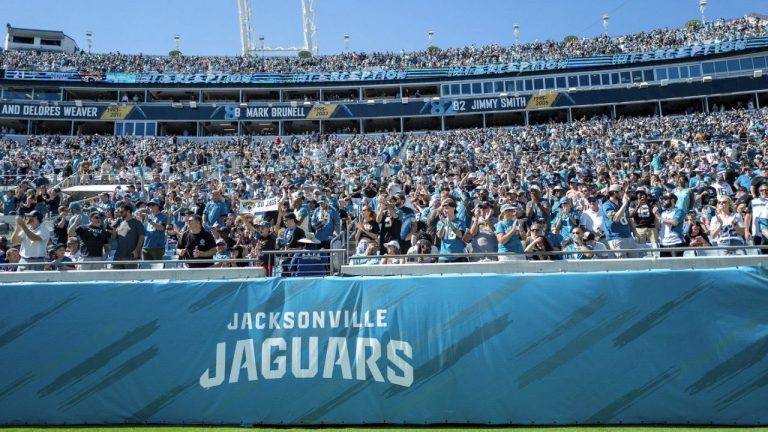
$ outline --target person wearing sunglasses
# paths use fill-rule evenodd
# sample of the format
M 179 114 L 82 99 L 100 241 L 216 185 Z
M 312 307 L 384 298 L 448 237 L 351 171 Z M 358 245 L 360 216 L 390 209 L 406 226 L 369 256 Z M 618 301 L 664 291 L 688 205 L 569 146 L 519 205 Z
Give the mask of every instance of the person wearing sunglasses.
M 737 246 L 744 245 L 745 224 L 742 217 L 739 213 L 734 213 L 733 204 L 729 197 L 721 195 L 717 199 L 717 213 L 710 223 L 710 234 L 711 238 L 716 240 L 718 246 Z M 726 255 L 733 255 L 737 252 L 733 250 L 728 250 L 720 253 Z
M 660 212 L 657 207 L 653 208 L 654 215 L 658 218 L 660 228 L 659 235 L 661 248 L 677 248 L 685 246 L 685 242 L 684 221 L 685 215 L 684 211 L 676 206 L 677 202 L 677 195 L 672 193 L 668 193 L 662 196 L 661 203 L 662 209 Z M 665 251 L 660 253 L 660 257 L 683 257 L 683 251 Z

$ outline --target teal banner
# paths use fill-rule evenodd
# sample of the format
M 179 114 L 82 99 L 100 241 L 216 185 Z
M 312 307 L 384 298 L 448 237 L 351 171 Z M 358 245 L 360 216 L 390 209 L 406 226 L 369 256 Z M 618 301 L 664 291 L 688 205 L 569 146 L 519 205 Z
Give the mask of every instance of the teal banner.
M 184 282 L 6 283 L 0 289 L 0 424 L 187 423 L 224 424 L 324 424 L 409 423 L 557 424 L 680 423 L 757 425 L 768 423 L 768 269 L 760 268 L 530 275 L 478 275 L 372 278 L 279 279 Z

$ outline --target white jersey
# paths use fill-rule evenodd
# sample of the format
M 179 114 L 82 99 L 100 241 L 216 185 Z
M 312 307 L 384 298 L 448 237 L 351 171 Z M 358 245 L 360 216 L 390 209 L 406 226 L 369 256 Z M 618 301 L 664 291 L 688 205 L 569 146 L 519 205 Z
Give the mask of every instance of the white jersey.
M 30 231 L 41 238 L 37 241 L 33 241 L 29 239 L 25 232 L 21 231 L 21 236 L 22 240 L 19 252 L 23 258 L 45 258 L 47 255 L 47 247 L 50 236 L 50 232 L 47 227 L 41 224 L 35 229 L 28 227 Z
M 768 202 L 764 199 L 759 197 L 752 199 L 751 203 L 752 213 L 752 224 L 751 231 L 754 236 L 762 237 L 762 236 L 758 229 L 758 218 L 768 218 Z

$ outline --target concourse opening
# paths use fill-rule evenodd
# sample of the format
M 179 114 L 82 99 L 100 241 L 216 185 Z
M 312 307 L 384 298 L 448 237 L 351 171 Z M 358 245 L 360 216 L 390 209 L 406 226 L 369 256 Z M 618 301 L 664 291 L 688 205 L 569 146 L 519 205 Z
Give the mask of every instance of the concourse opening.
M 363 89 L 363 100 L 382 99 L 398 99 L 401 97 L 400 88 L 398 87 L 376 87 L 372 88 L 367 88 Z
M 150 91 L 150 102 L 166 102 L 170 103 L 177 102 L 187 102 L 193 101 L 198 102 L 199 95 L 197 91 L 173 90 L 159 90 L 155 91 Z
M 236 122 L 218 121 L 214 122 L 201 122 L 201 136 L 233 136 L 238 135 L 238 126 Z
M 479 128 L 483 127 L 483 114 L 476 114 L 474 115 L 467 115 L 445 116 L 445 129 L 448 130 L 458 129 Z
M 326 121 L 323 121 L 323 133 L 344 134 L 355 134 L 359 133 L 360 125 L 358 120 L 330 120 Z
M 441 117 L 411 117 L 404 119 L 404 131 L 438 131 L 442 130 Z
M 605 116 L 608 118 L 612 118 L 613 114 L 612 105 L 602 105 L 600 106 L 593 106 L 572 108 L 572 121 L 585 121 L 604 117 Z
M 360 93 L 359 89 L 355 88 L 341 89 L 334 88 L 332 89 L 323 90 L 323 101 L 330 101 L 349 102 L 356 101 L 360 99 Z
M 320 89 L 316 90 L 283 90 L 283 101 L 289 102 L 292 101 L 302 102 L 303 101 L 316 101 L 320 100 Z
M 708 97 L 709 109 L 710 112 L 714 111 L 715 106 L 717 106 L 718 110 L 722 109 L 727 110 L 746 109 L 751 106 L 753 109 L 756 107 L 754 94 L 749 94 L 733 95 L 713 97 Z
M 768 106 L 768 92 L 761 92 L 763 93 L 758 93 L 758 98 L 759 106 L 760 108 Z
M 118 90 L 86 89 L 82 89 L 79 88 L 75 89 L 64 89 L 64 100 L 71 101 L 79 100 L 85 102 L 118 102 Z
M 75 135 L 89 135 L 93 134 L 108 135 L 112 135 L 114 132 L 114 122 L 83 121 L 82 121 L 80 122 L 75 122 L 74 127 Z
M 517 111 L 515 112 L 493 113 L 486 115 L 486 127 L 500 127 L 525 126 L 525 116 L 523 111 Z
M 279 135 L 279 122 L 255 121 L 250 122 L 242 122 L 241 125 L 242 130 L 242 134 L 249 135 Z
M 164 136 L 198 136 L 197 131 L 197 124 L 194 122 L 160 122 L 158 125 L 159 136 Z
M 658 104 L 655 102 L 647 102 L 649 103 L 627 104 L 622 104 L 616 105 L 616 114 L 618 118 L 625 117 L 648 117 L 658 115 Z
M 661 101 L 662 113 L 664 116 L 673 115 L 679 115 L 697 113 L 703 112 L 703 101 L 699 98 L 695 98 L 691 99 L 684 99 Z
M 72 132 L 72 121 L 40 120 L 32 120 L 30 123 L 30 133 L 35 134 L 70 135 Z
M 280 92 L 277 90 L 243 90 L 243 101 L 251 103 L 266 102 L 280 102 Z
M 364 129 L 364 133 L 387 133 L 391 132 L 396 133 L 401 131 L 401 122 L 400 118 L 377 118 L 375 119 L 367 119 L 363 121 Z
M 556 110 L 536 110 L 528 112 L 529 122 L 530 125 L 538 125 L 550 123 L 564 123 L 568 121 L 568 111 L 563 109 L 558 109 Z
M 320 133 L 320 121 L 302 120 L 296 120 L 294 121 L 285 121 L 283 124 L 284 130 L 284 134 L 289 135 L 300 135 L 305 134 Z
M 240 92 L 237 90 L 213 90 L 209 91 L 203 91 L 203 101 L 209 103 L 217 102 L 226 103 L 236 103 L 240 101 Z
M 28 130 L 29 120 L 24 120 L 10 119 L 0 118 L 0 134 L 27 134 Z

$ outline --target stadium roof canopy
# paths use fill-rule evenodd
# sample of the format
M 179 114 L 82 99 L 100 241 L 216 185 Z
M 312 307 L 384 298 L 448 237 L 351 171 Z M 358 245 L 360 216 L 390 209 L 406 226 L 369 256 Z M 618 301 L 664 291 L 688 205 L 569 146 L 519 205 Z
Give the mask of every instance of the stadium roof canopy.
M 12 27 L 8 23 L 7 28 L 8 33 L 14 36 L 38 37 L 57 38 L 63 38 L 67 36 L 62 31 L 46 30 L 37 29 L 17 28 Z

